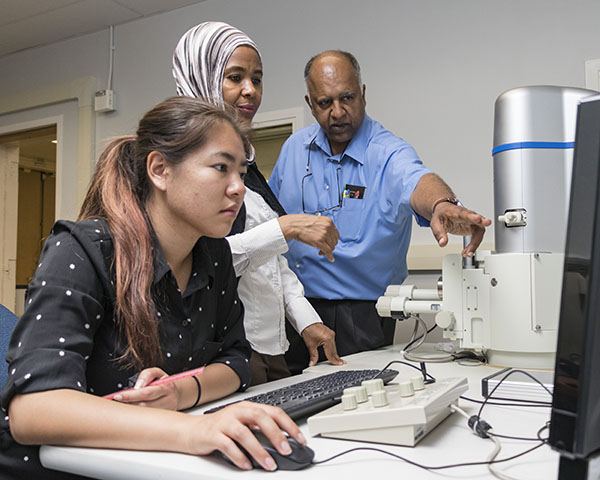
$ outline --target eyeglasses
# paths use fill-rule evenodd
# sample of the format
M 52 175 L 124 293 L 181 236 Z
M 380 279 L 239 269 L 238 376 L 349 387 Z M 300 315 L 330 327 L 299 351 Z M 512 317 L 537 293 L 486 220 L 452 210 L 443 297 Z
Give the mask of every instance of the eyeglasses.
M 342 207 L 342 194 L 340 182 L 340 176 L 341 166 L 340 159 L 337 160 L 337 166 L 336 170 L 337 184 L 338 202 L 336 205 L 326 208 L 312 211 L 310 210 L 306 210 L 304 197 L 305 183 L 308 179 L 308 182 L 312 177 L 312 173 L 310 173 L 310 156 L 313 145 L 316 139 L 316 135 L 311 141 L 308 148 L 308 158 L 306 168 L 306 175 L 302 178 L 301 187 L 302 205 L 303 213 L 308 214 L 313 214 L 320 215 L 327 211 L 331 211 L 339 209 Z

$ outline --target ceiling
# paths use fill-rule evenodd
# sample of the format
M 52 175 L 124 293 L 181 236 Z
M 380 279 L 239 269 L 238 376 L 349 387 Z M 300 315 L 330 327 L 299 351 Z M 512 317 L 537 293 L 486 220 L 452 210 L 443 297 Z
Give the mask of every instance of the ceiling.
M 177 9 L 192 4 L 200 3 L 205 0 L 0 0 L 0 57 L 23 50 L 103 30 L 112 25 L 118 25 L 141 18 Z

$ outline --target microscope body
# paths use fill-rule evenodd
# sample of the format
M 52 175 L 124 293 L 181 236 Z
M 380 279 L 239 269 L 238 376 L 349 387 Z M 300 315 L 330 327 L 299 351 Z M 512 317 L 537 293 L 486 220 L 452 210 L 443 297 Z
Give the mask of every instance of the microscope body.
M 402 291 L 391 285 L 378 303 L 379 314 L 399 318 L 408 314 L 432 313 L 445 338 L 458 342 L 459 348 L 485 351 L 491 364 L 532 368 L 553 368 L 556 348 L 568 213 L 577 106 L 580 100 L 598 92 L 568 87 L 532 86 L 509 90 L 498 97 L 495 107 L 494 144 L 494 215 L 495 251 L 478 251 L 472 261 L 465 262 L 460 255 L 446 255 L 443 260 L 441 285 L 437 292 L 419 293 L 419 289 L 407 285 Z

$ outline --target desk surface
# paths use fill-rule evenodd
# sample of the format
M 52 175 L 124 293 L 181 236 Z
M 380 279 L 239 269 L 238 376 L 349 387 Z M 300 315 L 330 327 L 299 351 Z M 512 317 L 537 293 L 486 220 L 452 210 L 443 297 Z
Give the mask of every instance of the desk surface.
M 155 479 L 176 478 L 180 480 L 191 479 L 239 479 L 242 472 L 214 456 L 202 457 L 162 452 L 144 452 L 102 449 L 43 446 L 40 452 L 41 461 L 46 467 L 80 474 L 101 479 Z M 299 425 L 316 454 L 315 460 L 321 460 L 355 447 L 366 446 L 387 450 L 415 462 L 430 466 L 485 461 L 494 448 L 493 442 L 476 436 L 468 429 L 465 417 L 453 413 L 414 447 L 398 447 L 316 437 L 310 437 L 306 421 L 300 421 Z M 447 478 L 468 479 L 495 478 L 485 466 L 460 467 L 436 471 L 427 471 L 382 453 L 370 451 L 356 451 L 321 465 L 315 465 L 299 474 L 309 474 L 315 479 L 346 478 L 350 479 L 367 478 L 377 475 L 389 477 L 390 473 L 410 475 L 411 479 Z M 486 406 L 481 417 L 492 425 L 497 434 L 535 439 L 537 432 L 549 418 L 550 408 Z M 510 476 L 532 480 L 557 478 L 559 454 L 545 445 L 533 452 L 511 461 L 496 466 Z M 499 369 L 487 366 L 463 366 L 452 363 L 428 364 L 428 371 L 437 378 L 465 375 L 469 381 L 469 390 L 464 396 L 481 399 L 480 379 Z M 381 368 L 392 360 L 402 360 L 399 346 L 392 346 L 385 349 L 346 356 L 347 369 Z M 246 392 L 194 410 L 191 414 L 200 414 L 207 408 L 326 373 L 338 368 L 327 364 L 320 364 L 305 371 L 302 375 L 255 387 Z M 497 458 L 506 458 L 531 448 L 536 442 L 501 439 L 502 450 Z M 476 413 L 480 405 L 460 399 L 459 406 L 469 414 Z M 414 371 L 409 366 L 393 366 L 401 372 L 396 380 L 413 375 Z M 266 478 L 262 469 L 243 473 L 243 479 Z M 270 474 L 282 479 L 298 477 L 299 473 L 279 471 Z

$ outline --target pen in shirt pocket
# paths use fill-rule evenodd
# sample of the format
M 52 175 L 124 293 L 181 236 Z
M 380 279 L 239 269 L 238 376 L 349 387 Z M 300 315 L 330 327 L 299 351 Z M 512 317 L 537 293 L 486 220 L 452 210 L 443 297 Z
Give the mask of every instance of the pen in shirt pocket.
M 196 369 L 195 369 L 164 377 L 154 380 L 145 387 L 152 386 L 156 386 L 197 375 L 202 373 L 205 367 L 201 367 Z M 117 391 L 107 395 L 104 395 L 103 398 L 110 399 L 112 400 L 116 395 L 128 391 L 133 390 L 136 381 L 139 374 L 136 374 L 128 379 L 129 388 Z

